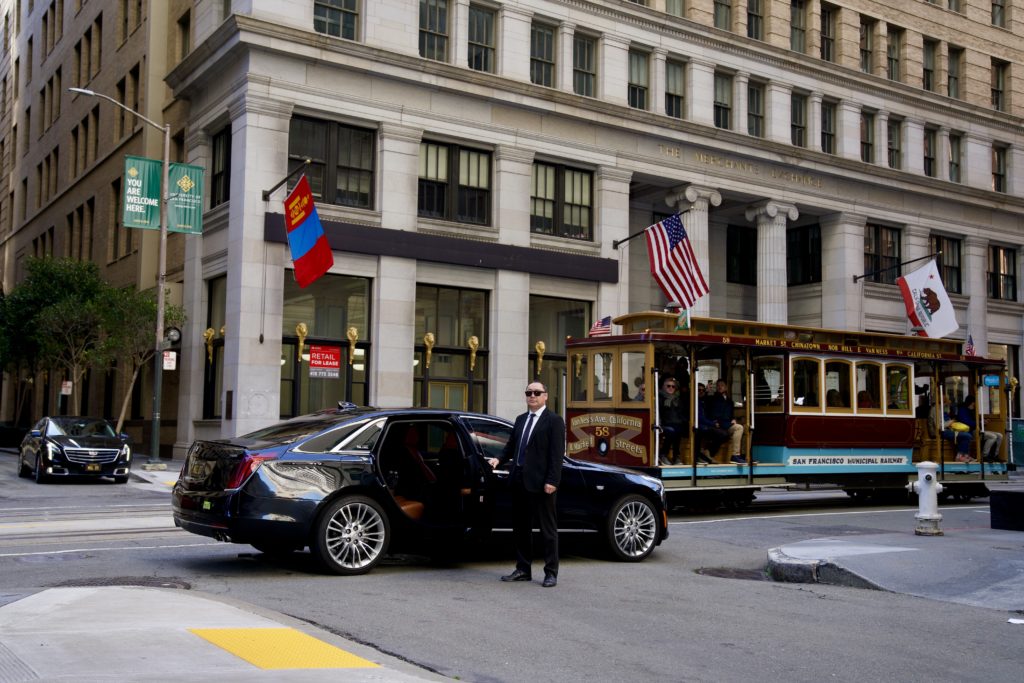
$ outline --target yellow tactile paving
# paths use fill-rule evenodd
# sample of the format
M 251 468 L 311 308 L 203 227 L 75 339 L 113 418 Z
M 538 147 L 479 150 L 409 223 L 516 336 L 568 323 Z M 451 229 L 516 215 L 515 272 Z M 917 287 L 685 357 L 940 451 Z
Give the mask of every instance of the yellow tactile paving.
M 317 669 L 340 668 L 375 668 L 380 666 L 292 628 L 214 628 L 210 629 L 189 629 L 189 631 L 262 669 Z

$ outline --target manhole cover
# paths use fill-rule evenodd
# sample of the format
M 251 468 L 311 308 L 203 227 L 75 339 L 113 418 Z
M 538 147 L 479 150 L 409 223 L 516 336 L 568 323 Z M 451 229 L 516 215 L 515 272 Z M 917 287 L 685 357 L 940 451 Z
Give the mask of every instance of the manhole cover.
M 192 587 L 189 583 L 180 579 L 161 577 L 103 577 L 99 578 L 90 578 L 72 579 L 54 584 L 48 587 L 88 587 L 121 586 L 167 588 L 172 588 L 188 590 Z
M 723 567 L 704 567 L 695 571 L 701 575 L 723 578 L 760 581 L 767 581 L 769 578 L 763 569 L 743 569 Z

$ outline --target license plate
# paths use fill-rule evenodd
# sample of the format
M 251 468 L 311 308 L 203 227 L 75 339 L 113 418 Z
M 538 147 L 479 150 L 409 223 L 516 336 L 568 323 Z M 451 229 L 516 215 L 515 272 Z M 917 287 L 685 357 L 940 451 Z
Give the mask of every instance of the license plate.
M 213 507 L 211 501 L 205 500 L 202 504 L 202 509 L 205 510 L 209 510 Z
M 99 464 L 90 463 L 85 465 L 85 470 L 88 472 L 96 472 L 102 470 Z

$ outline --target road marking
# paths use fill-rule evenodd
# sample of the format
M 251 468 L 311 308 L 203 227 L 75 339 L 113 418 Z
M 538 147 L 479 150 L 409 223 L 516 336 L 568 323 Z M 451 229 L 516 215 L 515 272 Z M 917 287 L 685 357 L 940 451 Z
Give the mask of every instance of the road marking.
M 192 633 L 262 669 L 282 669 L 377 668 L 379 665 L 291 628 L 214 628 L 210 629 L 188 629 Z
M 65 554 L 74 553 L 93 553 L 98 552 L 123 551 L 180 548 L 222 545 L 220 542 L 210 542 L 208 543 L 202 543 L 171 545 L 145 546 L 114 548 L 94 548 L 68 549 L 52 551 L 45 551 L 21 553 L 8 553 L 0 554 L 0 558 L 11 557 L 21 557 Z
M 779 514 L 775 515 L 754 515 L 743 517 L 734 517 L 705 520 L 683 521 L 669 522 L 669 525 L 687 525 L 706 524 L 729 521 L 746 521 L 758 519 L 774 519 L 831 516 L 860 515 L 894 513 L 917 514 L 917 510 L 910 509 L 906 510 L 884 510 L 810 513 Z M 961 510 L 989 510 L 985 507 L 960 507 L 954 509 Z

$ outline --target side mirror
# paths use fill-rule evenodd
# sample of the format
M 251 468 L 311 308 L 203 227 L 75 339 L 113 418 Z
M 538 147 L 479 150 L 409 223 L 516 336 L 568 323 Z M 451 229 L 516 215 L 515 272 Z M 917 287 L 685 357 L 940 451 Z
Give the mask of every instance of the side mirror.
M 30 436 L 34 438 L 40 438 L 42 434 L 40 430 L 39 430 L 34 429 L 30 431 Z
M 131 438 L 129 434 L 127 433 L 119 433 L 119 438 L 125 441 L 127 441 Z

